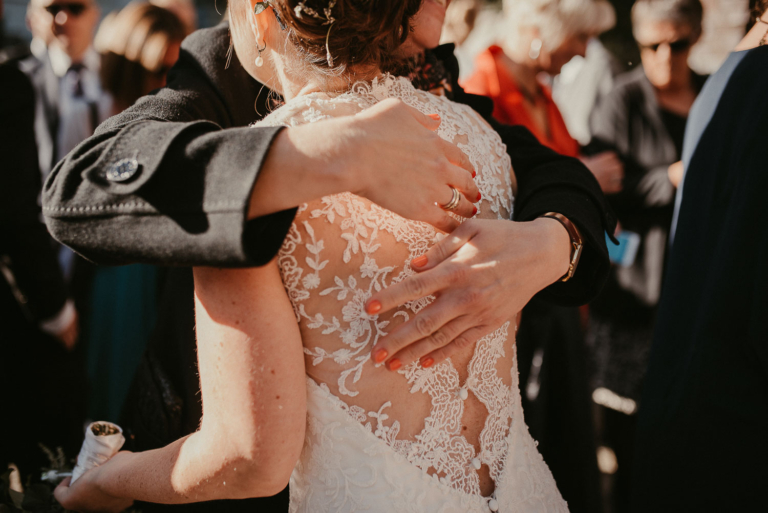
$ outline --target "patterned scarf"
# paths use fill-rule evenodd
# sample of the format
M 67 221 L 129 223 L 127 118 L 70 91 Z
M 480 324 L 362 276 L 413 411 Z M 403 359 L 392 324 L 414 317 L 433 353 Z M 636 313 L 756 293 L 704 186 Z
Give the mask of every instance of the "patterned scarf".
M 411 57 L 400 66 L 393 71 L 393 75 L 407 77 L 416 89 L 427 91 L 440 96 L 445 96 L 449 99 L 453 99 L 452 80 L 451 74 L 433 52 L 428 51 Z

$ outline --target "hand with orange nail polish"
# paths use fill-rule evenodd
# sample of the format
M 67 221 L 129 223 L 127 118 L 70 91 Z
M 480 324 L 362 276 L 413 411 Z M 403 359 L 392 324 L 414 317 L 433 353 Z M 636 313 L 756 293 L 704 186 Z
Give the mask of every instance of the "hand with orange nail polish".
M 392 362 L 398 360 L 398 366 L 419 360 L 422 367 L 428 368 L 462 350 L 471 349 L 476 341 L 507 321 L 511 321 L 534 294 L 554 282 L 565 273 L 570 257 L 570 242 L 567 232 L 556 222 L 544 218 L 522 223 L 500 220 L 469 220 L 425 253 L 411 260 L 411 266 L 418 274 L 374 294 L 366 305 L 368 314 L 383 314 L 405 303 L 429 295 L 438 296 L 433 303 L 380 339 L 372 350 L 375 356 L 381 350 L 391 359 L 387 368 L 392 369 Z
M 332 186 L 340 181 L 341 191 L 322 191 L 326 194 L 344 191 L 350 191 L 408 219 L 426 222 L 445 232 L 451 232 L 459 223 L 438 206 L 451 200 L 453 187 L 461 193 L 461 203 L 454 212 L 464 217 L 470 216 L 472 201 L 479 191 L 473 179 L 476 172 L 467 155 L 454 144 L 450 143 L 435 133 L 442 121 L 439 114 L 424 114 L 398 100 L 391 99 L 382 101 L 349 119 L 348 123 L 353 124 L 361 140 L 343 140 L 343 158 L 332 159 L 336 168 L 347 171 L 342 180 L 324 180 Z M 345 148 L 352 148 L 354 155 L 348 155 Z M 397 148 L 397 156 L 393 159 L 392 148 Z M 328 133 L 322 125 L 316 129 Z M 335 140 L 340 130 L 334 130 Z M 262 181 L 261 174 L 257 186 Z

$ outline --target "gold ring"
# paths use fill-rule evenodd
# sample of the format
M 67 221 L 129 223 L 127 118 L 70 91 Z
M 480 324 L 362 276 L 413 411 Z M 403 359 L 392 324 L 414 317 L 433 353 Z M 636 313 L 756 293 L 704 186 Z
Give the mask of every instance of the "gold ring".
M 459 192 L 455 187 L 449 186 L 452 191 L 452 198 L 448 203 L 444 205 L 440 205 L 441 208 L 447 211 L 452 211 L 459 205 L 461 196 Z

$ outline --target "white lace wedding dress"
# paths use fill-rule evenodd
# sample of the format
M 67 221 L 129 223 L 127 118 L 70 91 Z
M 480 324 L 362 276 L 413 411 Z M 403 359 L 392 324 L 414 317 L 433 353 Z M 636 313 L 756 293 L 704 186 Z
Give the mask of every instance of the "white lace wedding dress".
M 373 293 L 414 273 L 409 262 L 439 240 L 441 234 L 427 224 L 409 221 L 360 197 L 344 192 L 301 206 L 277 260 L 299 323 L 306 355 L 308 407 L 307 429 L 304 449 L 290 481 L 290 512 L 335 512 L 567 512 L 567 508 L 524 423 L 520 401 L 514 341 L 515 321 L 511 319 L 467 352 L 426 370 L 414 363 L 394 373 L 374 364 L 369 351 L 379 338 L 429 304 L 434 298 L 426 297 L 385 315 L 367 315 L 362 307 Z M 482 194 L 478 217 L 508 219 L 512 211 L 514 179 L 506 149 L 498 136 L 472 109 L 415 89 L 407 80 L 386 76 L 342 94 L 315 93 L 297 97 L 262 120 L 259 125 L 298 125 L 333 117 L 353 115 L 385 98 L 397 98 L 424 113 L 438 113 L 442 119 L 438 135 L 455 143 L 467 154 L 477 171 L 476 182 Z M 398 148 L 392 148 L 391 158 L 398 159 Z

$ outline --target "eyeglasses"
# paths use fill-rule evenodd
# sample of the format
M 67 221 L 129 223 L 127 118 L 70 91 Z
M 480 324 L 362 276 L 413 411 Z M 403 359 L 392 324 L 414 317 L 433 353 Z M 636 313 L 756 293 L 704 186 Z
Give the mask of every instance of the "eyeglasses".
M 76 17 L 81 15 L 88 7 L 85 3 L 75 2 L 69 2 L 65 3 L 58 3 L 49 5 L 44 8 L 49 13 L 55 18 L 60 12 L 65 11 L 70 14 Z
M 664 44 L 668 45 L 672 53 L 679 53 L 684 51 L 688 49 L 691 45 L 691 39 L 682 39 L 672 42 L 661 42 L 653 44 L 643 45 L 645 44 L 639 44 L 641 50 L 647 49 L 652 51 L 657 52 L 660 46 Z

